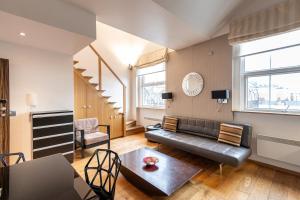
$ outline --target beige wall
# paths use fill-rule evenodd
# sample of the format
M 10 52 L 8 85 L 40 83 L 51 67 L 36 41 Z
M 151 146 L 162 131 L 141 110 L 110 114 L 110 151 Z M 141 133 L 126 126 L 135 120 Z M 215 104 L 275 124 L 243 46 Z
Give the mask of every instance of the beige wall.
M 17 112 L 17 116 L 10 118 L 10 152 L 17 152 L 19 151 L 24 152 L 27 160 L 31 159 L 32 145 L 32 134 L 30 116 L 30 111 L 38 111 L 57 110 L 64 109 L 73 110 L 73 87 L 72 56 L 52 52 L 34 48 L 2 42 L 0 40 L 0 57 L 3 58 L 9 59 L 10 64 L 9 68 L 10 88 L 10 108 Z M 26 99 L 26 95 L 31 93 L 36 94 L 37 98 L 37 107 L 33 109 L 30 108 Z
M 170 54 L 170 59 L 167 65 L 167 89 L 174 93 L 174 100 L 166 109 L 166 113 L 170 115 L 175 115 L 230 121 L 232 120 L 237 122 L 251 124 L 253 128 L 253 139 L 252 148 L 253 152 L 251 158 L 253 160 L 288 169 L 293 171 L 300 172 L 299 154 L 300 150 L 299 146 L 293 144 L 300 141 L 300 137 L 298 133 L 300 128 L 299 122 L 300 116 L 252 113 L 237 112 L 233 113 L 231 100 L 221 108 L 215 101 L 211 99 L 211 90 L 228 89 L 232 89 L 232 48 L 228 43 L 227 36 L 225 35 L 208 41 Z M 194 71 L 200 73 L 204 79 L 204 89 L 201 94 L 195 97 L 188 97 L 184 95 L 181 86 L 182 79 L 188 73 Z M 257 135 L 270 137 L 277 142 L 273 142 L 257 139 Z M 145 116 L 149 115 L 149 111 L 144 111 L 141 113 Z M 279 142 L 284 139 L 286 143 Z M 280 149 L 280 152 L 273 150 Z M 213 50 L 213 55 L 210 54 Z M 218 112 L 219 107 L 221 112 Z
M 209 41 L 184 49 L 170 53 L 169 61 L 167 64 L 167 90 L 174 93 L 174 101 L 170 104 L 166 110 L 167 115 L 173 115 L 195 117 L 210 119 L 215 119 L 228 121 L 233 120 L 233 115 L 231 111 L 231 101 L 221 107 L 216 101 L 211 99 L 211 90 L 231 89 L 231 76 L 232 50 L 228 43 L 227 36 L 225 35 Z M 196 72 L 202 75 L 204 80 L 204 88 L 200 95 L 193 97 L 189 97 L 184 94 L 181 86 L 184 76 L 191 72 Z
M 163 115 L 167 114 L 170 115 L 196 117 L 207 119 L 217 119 L 227 121 L 233 121 L 233 114 L 231 111 L 231 100 L 222 106 L 215 101 L 211 99 L 211 90 L 227 89 L 231 89 L 231 74 L 232 50 L 228 43 L 227 35 L 202 43 L 177 51 L 171 52 L 166 67 L 166 90 L 172 92 L 174 96 L 174 101 L 166 103 L 166 110 L 147 109 L 139 108 L 137 110 L 136 117 L 138 124 L 145 125 L 154 124 L 158 121 L 148 119 L 162 119 Z M 204 88 L 200 95 L 193 97 L 188 97 L 183 93 L 181 84 L 184 76 L 191 72 L 196 72 L 202 75 L 204 80 Z

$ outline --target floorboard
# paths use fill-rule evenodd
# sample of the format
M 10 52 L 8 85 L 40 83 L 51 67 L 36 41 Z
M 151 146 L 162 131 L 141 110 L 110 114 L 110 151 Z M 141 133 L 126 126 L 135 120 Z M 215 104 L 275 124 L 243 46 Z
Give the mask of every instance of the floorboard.
M 160 151 L 181 160 L 186 160 L 202 167 L 203 171 L 201 172 L 186 184 L 179 190 L 169 197 L 152 197 L 145 194 L 132 185 L 120 174 L 117 184 L 115 200 L 149 200 L 153 199 L 182 200 L 300 200 L 300 178 L 296 176 L 274 170 L 265 166 L 261 166 L 253 162 L 249 161 L 239 168 L 235 168 L 225 165 L 223 171 L 223 176 L 220 176 L 218 166 L 215 162 L 175 149 L 160 144 Z M 157 143 L 148 142 L 145 138 L 143 134 L 138 134 L 112 140 L 111 148 L 120 155 L 143 147 L 157 148 Z M 81 158 L 79 153 L 77 153 L 73 166 L 80 175 L 84 178 L 84 167 L 87 161 L 95 149 L 89 149 L 84 152 L 86 158 Z M 105 144 L 99 148 L 106 148 Z

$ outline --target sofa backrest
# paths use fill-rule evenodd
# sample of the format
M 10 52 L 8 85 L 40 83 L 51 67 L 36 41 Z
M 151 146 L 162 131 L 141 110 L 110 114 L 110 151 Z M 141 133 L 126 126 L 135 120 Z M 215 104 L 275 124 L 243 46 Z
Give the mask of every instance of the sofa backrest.
M 176 117 L 179 119 L 177 132 L 179 132 L 191 134 L 209 138 L 217 140 L 219 134 L 221 121 L 194 118 L 182 117 Z M 234 122 L 224 122 L 235 125 L 243 126 L 243 133 L 242 135 L 241 146 L 248 148 L 252 147 L 251 146 L 252 134 L 252 128 L 250 125 L 244 124 L 238 124 Z

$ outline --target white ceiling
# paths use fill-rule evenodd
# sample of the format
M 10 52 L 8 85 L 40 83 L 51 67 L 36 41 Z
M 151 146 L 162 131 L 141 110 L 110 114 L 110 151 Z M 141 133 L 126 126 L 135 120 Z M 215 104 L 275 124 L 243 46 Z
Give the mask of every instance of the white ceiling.
M 14 0 L 0 0 L 0 25 L 1 29 L 0 34 L 0 40 L 12 43 L 31 46 L 42 49 L 54 51 L 61 53 L 72 55 L 89 44 L 96 39 L 96 28 L 95 26 L 96 16 L 90 12 L 66 2 L 59 0 L 44 1 L 38 0 L 28 0 L 24 1 Z M 26 37 L 22 37 L 18 34 L 21 32 L 26 32 Z
M 13 43 L 30 46 L 38 48 L 62 53 L 72 55 L 93 41 L 91 38 L 61 29 L 24 18 L 0 11 L 0 26 L 6 29 L 0 31 L 0 40 Z M 18 34 L 21 32 L 26 32 L 26 37 L 22 37 Z
M 127 68 L 129 64 L 135 65 L 139 57 L 144 54 L 152 52 L 164 48 L 164 47 L 138 37 L 120 30 L 99 22 L 97 22 L 97 40 L 92 43 L 100 53 L 101 55 L 105 55 L 105 59 L 109 59 L 110 64 L 113 60 L 117 60 L 121 63 L 116 66 L 124 65 Z M 110 57 L 114 56 L 114 58 Z
M 39 48 L 56 51 L 68 54 L 73 54 L 93 41 L 96 37 L 95 17 L 97 16 L 97 20 L 111 26 L 153 42 L 177 50 L 207 40 L 218 35 L 226 33 L 226 28 L 228 23 L 233 17 L 245 15 L 246 14 L 285 0 L 173 0 L 68 0 L 53 0 L 49 1 L 31 0 L 22 1 L 16 0 L 0 0 L 0 27 L 6 27 L 0 30 L 0 40 L 21 44 L 28 45 Z M 28 35 L 23 39 L 17 34 L 22 31 Z
M 225 20 L 230 13 L 241 4 L 242 0 L 88 0 L 64 0 L 70 2 L 71 2 L 92 12 L 97 15 L 97 20 L 104 23 L 130 33 L 165 46 L 177 50 L 200 42 L 210 38 L 224 26 Z

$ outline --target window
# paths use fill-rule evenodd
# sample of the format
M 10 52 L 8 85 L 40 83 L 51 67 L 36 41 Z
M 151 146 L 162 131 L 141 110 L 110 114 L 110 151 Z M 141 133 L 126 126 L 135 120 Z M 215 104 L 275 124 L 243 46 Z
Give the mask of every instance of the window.
M 237 53 L 236 62 L 239 67 L 239 74 L 233 73 L 240 78 L 234 80 L 234 84 L 239 83 L 240 84 L 239 88 L 240 108 L 244 110 L 280 112 L 300 112 L 300 30 L 279 35 L 238 45 L 235 49 Z
M 149 67 L 143 68 L 137 70 L 137 86 L 139 107 L 147 107 L 162 108 L 164 107 L 164 103 L 162 99 L 161 95 L 165 90 L 165 62 L 160 64 Z

